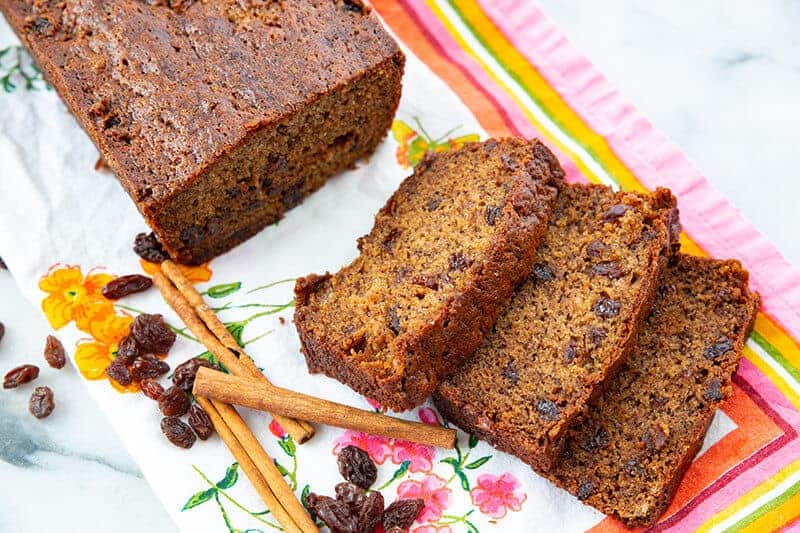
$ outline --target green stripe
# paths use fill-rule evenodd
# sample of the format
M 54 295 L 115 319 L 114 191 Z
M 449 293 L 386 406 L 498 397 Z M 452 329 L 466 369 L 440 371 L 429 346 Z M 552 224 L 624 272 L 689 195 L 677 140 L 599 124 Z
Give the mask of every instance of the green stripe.
M 591 147 L 582 143 L 573 135 L 569 131 L 566 125 L 562 123 L 558 116 L 549 111 L 544 102 L 535 93 L 528 89 L 521 76 L 515 71 L 510 68 L 493 50 L 490 45 L 462 13 L 460 9 L 455 5 L 454 0 L 447 0 L 448 4 L 472 35 L 482 46 L 485 50 L 518 85 L 531 100 L 536 104 L 537 108 L 551 120 L 559 129 L 562 133 L 570 138 L 585 150 L 590 156 L 593 161 L 604 170 L 607 175 L 619 186 L 619 181 L 615 175 L 610 171 Z M 537 70 L 535 66 L 529 63 L 532 69 Z
M 754 329 L 751 334 L 751 339 L 776 362 L 800 385 L 800 371 L 795 367 L 773 346 L 762 336 L 757 332 Z
M 800 481 L 798 481 L 777 497 L 771 500 L 755 510 L 751 513 L 724 530 L 725 533 L 739 531 L 770 511 L 780 506 L 800 491 Z

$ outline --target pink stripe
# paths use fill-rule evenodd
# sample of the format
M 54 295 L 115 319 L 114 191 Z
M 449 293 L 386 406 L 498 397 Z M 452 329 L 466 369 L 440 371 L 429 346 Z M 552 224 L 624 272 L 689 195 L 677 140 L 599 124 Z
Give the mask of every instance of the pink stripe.
M 611 148 L 643 185 L 651 189 L 659 185 L 670 187 L 679 198 L 683 227 L 711 256 L 739 258 L 751 273 L 752 286 L 762 294 L 763 309 L 795 339 L 800 338 L 800 274 L 761 233 L 753 227 L 702 175 L 670 140 L 659 132 L 623 98 L 563 36 L 535 5 L 513 0 L 480 0 L 486 13 L 503 33 L 590 127 L 605 138 Z

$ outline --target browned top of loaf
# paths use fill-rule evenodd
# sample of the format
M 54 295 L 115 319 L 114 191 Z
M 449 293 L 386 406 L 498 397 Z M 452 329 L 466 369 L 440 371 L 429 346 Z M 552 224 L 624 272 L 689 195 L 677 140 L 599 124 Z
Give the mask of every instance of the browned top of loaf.
M 655 522 L 669 503 L 685 468 L 699 449 L 710 421 L 717 407 L 731 392 L 731 377 L 735 371 L 758 306 L 758 296 L 748 291 L 748 274 L 737 261 L 722 261 L 681 255 L 676 264 L 670 266 L 664 277 L 653 309 L 640 335 L 637 348 L 589 412 L 585 422 L 572 429 L 559 466 L 552 474 L 555 481 L 591 505 L 608 514 L 614 514 L 629 525 L 649 525 Z
M 296 292 L 297 305 L 295 319 L 302 334 L 313 338 L 378 380 L 403 380 L 404 376 L 414 373 L 418 364 L 429 364 L 413 358 L 407 349 L 456 304 L 455 299 L 474 283 L 484 269 L 490 270 L 498 254 L 516 253 L 509 249 L 508 235 L 539 225 L 549 214 L 558 182 L 563 174 L 555 159 L 540 142 L 513 138 L 469 144 L 459 150 L 427 157 L 402 184 L 376 216 L 374 226 L 369 234 L 359 239 L 360 255 L 350 264 L 331 277 L 317 278 L 299 283 Z
M 675 197 L 663 188 L 651 195 L 616 193 L 604 186 L 568 185 L 559 193 L 546 236 L 538 250 L 532 274 L 514 295 L 508 307 L 487 336 L 482 347 L 460 369 L 439 385 L 434 399 L 450 404 L 443 411 L 457 414 L 453 418 L 511 453 L 515 453 L 538 469 L 547 469 L 555 457 L 562 433 L 578 415 L 625 354 L 646 315 L 678 229 Z
M 0 0 L 0 8 L 14 26 L 25 28 L 22 38 L 46 63 L 41 65 L 72 111 L 88 131 L 133 198 L 138 201 L 157 200 L 186 185 L 219 156 L 237 145 L 261 125 L 272 123 L 398 53 L 398 47 L 373 14 L 358 0 L 202 0 L 70 0 L 60 1 Z

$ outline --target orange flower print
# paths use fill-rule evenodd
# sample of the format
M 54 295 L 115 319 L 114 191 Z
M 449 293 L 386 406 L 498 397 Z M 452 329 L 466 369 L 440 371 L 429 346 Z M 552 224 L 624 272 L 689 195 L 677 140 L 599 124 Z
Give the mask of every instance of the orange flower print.
M 178 265 L 179 268 L 189 281 L 196 283 L 209 281 L 212 276 L 212 272 L 207 263 L 196 266 Z M 152 263 L 141 259 L 140 262 L 143 271 L 150 275 L 160 271 L 160 266 L 156 263 Z
M 394 120 L 391 129 L 394 138 L 398 145 L 396 153 L 396 157 L 399 165 L 404 168 L 414 167 L 421 161 L 428 152 L 444 152 L 460 148 L 465 142 L 479 141 L 481 137 L 477 134 L 469 134 L 458 137 L 449 137 L 458 127 L 452 129 L 440 137 L 435 139 L 428 134 L 418 119 L 414 117 L 414 121 L 418 130 L 413 129 L 410 125 L 400 120 Z
M 93 329 L 92 334 L 94 338 L 79 341 L 75 351 L 75 362 L 82 376 L 88 380 L 97 380 L 107 378 L 106 369 L 116 357 L 116 353 L 119 341 L 127 334 L 133 319 L 126 315 L 116 315 L 112 313 L 101 317 L 97 317 L 91 322 Z M 139 386 L 135 382 L 125 388 L 114 380 L 108 379 L 114 388 L 122 392 L 135 392 L 139 390 Z
M 78 266 L 55 265 L 45 276 L 40 279 L 39 286 L 41 290 L 48 294 L 42 302 L 42 309 L 51 325 L 55 329 L 59 329 L 74 320 L 78 328 L 88 333 L 90 317 L 108 311 L 113 312 L 113 304 L 101 295 L 101 290 L 107 283 L 113 279 L 112 275 L 100 272 L 90 272 L 85 278 Z

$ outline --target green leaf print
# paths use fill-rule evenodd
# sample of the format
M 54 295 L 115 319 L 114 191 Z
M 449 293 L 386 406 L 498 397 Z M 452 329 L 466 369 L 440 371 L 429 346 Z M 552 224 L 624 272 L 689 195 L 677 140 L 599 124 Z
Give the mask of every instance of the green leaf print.
M 238 478 L 238 463 L 233 463 L 227 468 L 225 476 L 221 481 L 217 482 L 217 487 L 223 489 L 227 489 L 233 486 L 237 482 Z
M 473 435 L 469 435 L 469 448 L 473 448 L 477 445 L 479 441 L 477 437 Z
M 464 466 L 467 469 L 473 470 L 478 468 L 484 464 L 491 459 L 491 455 L 487 456 L 485 456 L 478 459 Z
M 31 90 L 50 89 L 51 87 L 45 82 L 39 69 L 21 45 L 14 45 L 0 49 L 0 84 L 6 93 L 14 92 L 18 87 L 21 82 L 26 90 Z
M 205 293 L 209 297 L 217 299 L 225 297 L 236 292 L 242 287 L 242 283 L 238 281 L 229 283 L 216 285 L 209 288 Z
M 184 511 L 191 509 L 208 501 L 216 494 L 217 490 L 216 488 L 210 488 L 193 494 L 185 504 L 181 510 Z
M 461 486 L 465 491 L 469 492 L 470 488 L 470 484 L 465 473 L 462 470 L 458 469 L 460 470 L 456 470 L 456 475 L 458 476 L 460 480 Z
M 288 456 L 294 457 L 296 452 L 296 447 L 292 438 L 290 437 L 278 441 L 279 445 Z
M 283 476 L 287 476 L 290 474 L 288 470 L 276 460 L 274 458 L 273 461 L 277 469 L 281 474 Z

